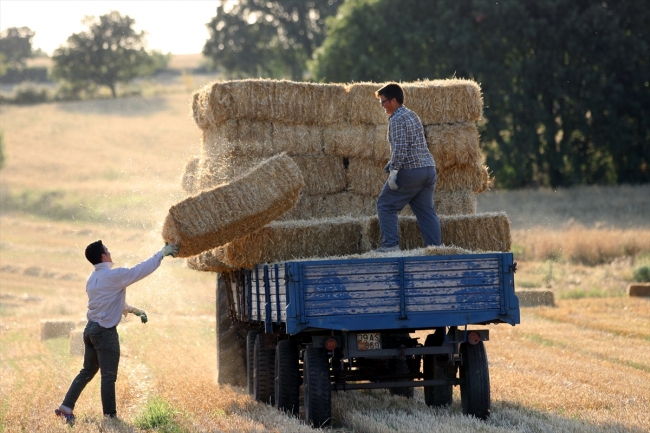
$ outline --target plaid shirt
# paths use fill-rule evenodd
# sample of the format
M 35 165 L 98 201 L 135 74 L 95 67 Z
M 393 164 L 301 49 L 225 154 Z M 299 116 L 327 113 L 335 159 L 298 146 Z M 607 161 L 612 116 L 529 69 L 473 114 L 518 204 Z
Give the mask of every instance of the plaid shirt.
M 428 148 L 424 133 L 423 126 L 420 119 L 414 112 L 403 106 L 401 106 L 389 117 L 388 140 L 390 144 L 391 152 L 390 170 L 398 170 L 402 168 L 409 169 L 431 166 L 435 167 L 435 163 L 432 155 Z

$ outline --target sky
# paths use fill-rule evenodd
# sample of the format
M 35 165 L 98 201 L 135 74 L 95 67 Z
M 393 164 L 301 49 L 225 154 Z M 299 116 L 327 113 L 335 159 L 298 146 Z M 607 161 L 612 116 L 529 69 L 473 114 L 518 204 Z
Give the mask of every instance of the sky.
M 128 15 L 135 20 L 135 29 L 147 31 L 147 49 L 176 54 L 189 54 L 200 53 L 209 35 L 206 25 L 214 16 L 219 2 L 186 0 L 182 1 L 97 1 L 93 0 L 77 1 L 60 1 L 0 0 L 0 31 L 10 27 L 28 27 L 34 31 L 33 49 L 41 49 L 51 55 L 55 49 L 64 44 L 70 35 L 85 30 L 81 20 L 87 15 L 101 16 L 115 9 L 123 15 Z

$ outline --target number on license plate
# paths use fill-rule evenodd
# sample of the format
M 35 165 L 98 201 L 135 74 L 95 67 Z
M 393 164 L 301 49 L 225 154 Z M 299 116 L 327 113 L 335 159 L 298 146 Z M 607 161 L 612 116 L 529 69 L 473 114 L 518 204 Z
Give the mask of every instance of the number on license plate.
M 381 344 L 380 333 L 357 333 L 357 348 L 359 351 L 376 350 L 381 350 Z

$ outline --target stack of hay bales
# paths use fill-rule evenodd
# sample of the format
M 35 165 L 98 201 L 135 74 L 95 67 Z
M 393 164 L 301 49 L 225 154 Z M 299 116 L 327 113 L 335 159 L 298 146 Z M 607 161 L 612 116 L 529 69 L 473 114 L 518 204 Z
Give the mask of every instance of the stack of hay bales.
M 283 260 L 301 257 L 359 254 L 376 245 L 378 236 L 369 234 L 368 225 L 375 227 L 368 217 L 376 216 L 376 200 L 387 178 L 383 168 L 390 159 L 390 148 L 387 139 L 388 118 L 374 93 L 384 84 L 374 83 L 357 83 L 350 85 L 301 83 L 269 80 L 244 80 L 213 83 L 194 94 L 192 107 L 194 120 L 203 132 L 201 155 L 190 158 L 186 165 L 181 184 L 187 192 L 194 194 L 234 180 L 269 157 L 286 152 L 300 169 L 305 186 L 295 207 L 264 228 L 187 260 L 193 269 L 218 272 L 257 262 Z M 469 229 L 483 218 L 476 215 L 476 195 L 487 189 L 489 177 L 479 145 L 479 134 L 475 123 L 482 115 L 482 98 L 479 86 L 474 81 L 454 79 L 415 82 L 404 84 L 406 106 L 418 114 L 424 125 L 427 142 L 436 162 L 438 177 L 435 196 L 436 211 L 439 215 L 457 218 Z M 459 241 L 457 235 L 453 243 L 463 248 L 493 250 L 494 241 L 484 245 Z M 508 226 L 493 236 L 507 232 L 499 241 L 502 249 L 510 246 Z M 422 244 L 421 240 L 405 240 L 405 246 L 416 248 Z M 405 218 L 412 214 L 408 208 L 402 213 Z M 449 245 L 445 238 L 451 236 L 443 231 L 443 242 Z M 402 218 L 407 226 L 414 219 Z M 419 237 L 419 230 L 411 230 Z
M 72 321 L 60 319 L 44 319 L 40 321 L 41 327 L 41 340 L 45 340 L 55 338 L 68 337 L 70 333 L 75 327 L 75 323 Z

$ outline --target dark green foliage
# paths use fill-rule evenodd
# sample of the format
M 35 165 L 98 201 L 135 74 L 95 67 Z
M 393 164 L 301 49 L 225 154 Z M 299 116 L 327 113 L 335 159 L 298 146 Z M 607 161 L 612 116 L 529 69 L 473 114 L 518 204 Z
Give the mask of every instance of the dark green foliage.
M 35 85 L 34 83 L 26 82 L 16 87 L 14 91 L 14 95 L 10 102 L 17 104 L 34 104 L 47 102 L 49 98 L 48 90 L 46 88 Z
M 650 266 L 646 265 L 638 267 L 634 270 L 633 277 L 634 281 L 639 282 L 650 282 Z
M 135 20 L 116 11 L 99 17 L 86 17 L 83 23 L 89 27 L 83 32 L 74 34 L 69 37 L 66 45 L 55 50 L 53 57 L 54 64 L 53 73 L 54 77 L 74 83 L 86 83 L 75 85 L 79 87 L 86 87 L 91 84 L 109 87 L 114 98 L 117 96 L 116 89 L 117 82 L 126 83 L 137 77 L 149 75 L 160 68 L 160 62 L 165 62 L 165 57 L 158 54 L 152 55 L 145 50 L 145 32 L 136 32 L 133 28 Z
M 211 35 L 204 46 L 203 54 L 212 60 L 214 66 L 223 68 L 233 77 L 256 77 L 260 76 L 278 78 L 290 77 L 294 80 L 301 81 L 306 70 L 306 63 L 312 56 L 314 51 L 323 41 L 325 34 L 325 18 L 334 14 L 341 0 L 241 0 L 226 12 L 225 1 L 220 2 L 216 15 L 207 25 Z
M 32 39 L 35 34 L 36 33 L 27 27 L 16 28 L 15 26 L 4 30 L 0 34 L 0 53 L 4 56 L 3 61 L 8 63 L 11 67 L 25 66 L 25 61 L 32 56 Z
M 581 184 L 650 183 L 650 119 L 646 114 L 650 108 L 650 33 L 647 24 L 650 20 L 650 10 L 640 2 L 630 0 L 611 3 L 569 0 L 553 0 L 518 2 L 469 1 L 367 0 L 348 0 L 340 9 L 337 18 L 328 22 L 328 35 L 311 66 L 314 77 L 321 81 L 344 82 L 365 80 L 384 81 L 408 81 L 427 78 L 471 78 L 481 83 L 484 92 L 486 121 L 482 128 L 482 138 L 490 167 L 499 186 L 514 187 L 543 185 L 555 187 Z

